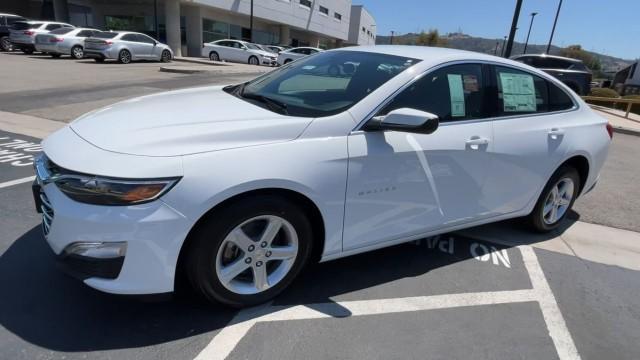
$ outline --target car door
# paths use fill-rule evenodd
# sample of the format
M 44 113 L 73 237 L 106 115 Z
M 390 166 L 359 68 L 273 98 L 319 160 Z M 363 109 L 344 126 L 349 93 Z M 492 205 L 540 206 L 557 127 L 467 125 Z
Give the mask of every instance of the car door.
M 220 46 L 220 51 L 219 55 L 221 60 L 230 61 L 235 61 L 234 45 L 235 41 L 224 41 L 219 44 Z
M 145 59 L 142 48 L 139 43 L 138 38 L 135 34 L 128 33 L 123 35 L 119 40 L 123 42 L 126 48 L 131 52 L 133 59 Z
M 487 94 L 483 82 L 487 67 L 479 64 L 459 64 L 445 67 L 428 73 L 407 87 L 375 116 L 383 116 L 394 109 L 409 108 L 430 112 L 438 116 L 441 122 L 439 128 L 430 135 L 395 131 L 373 132 L 357 131 L 348 136 L 349 160 L 343 244 L 345 250 L 368 246 L 397 239 L 402 239 L 437 229 L 480 219 L 490 212 L 486 205 L 484 190 L 487 174 L 491 166 L 493 141 L 492 122 L 487 120 Z
M 494 163 L 486 190 L 490 207 L 495 209 L 496 215 L 512 213 L 523 209 L 537 198 L 539 192 L 555 169 L 564 158 L 568 150 L 567 139 L 572 131 L 571 117 L 566 116 L 566 111 L 571 110 L 575 105 L 565 91 L 551 82 L 537 75 L 519 69 L 503 66 L 495 66 L 492 77 L 497 87 L 497 117 L 494 121 Z
M 142 34 L 137 34 L 138 38 L 145 50 L 148 59 L 159 60 L 161 55 L 161 49 L 156 45 L 156 41 L 150 37 L 146 35 Z
M 244 63 L 248 62 L 248 51 L 247 53 L 246 48 L 242 43 L 235 41 L 233 41 L 231 50 L 233 55 L 232 56 L 234 61 L 242 63 Z

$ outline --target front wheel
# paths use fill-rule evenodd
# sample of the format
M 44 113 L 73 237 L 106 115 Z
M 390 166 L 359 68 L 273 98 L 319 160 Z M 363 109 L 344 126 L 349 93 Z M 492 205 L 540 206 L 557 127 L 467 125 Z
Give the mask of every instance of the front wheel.
M 273 298 L 286 288 L 299 273 L 310 257 L 313 237 L 310 221 L 300 207 L 280 197 L 265 195 L 241 200 L 218 211 L 197 229 L 189 246 L 186 261 L 186 272 L 192 287 L 210 301 L 216 301 L 235 307 L 245 307 L 265 302 Z
M 213 61 L 220 61 L 220 58 L 217 52 L 210 52 L 209 57 L 210 60 Z
M 4 51 L 8 51 L 7 52 L 12 50 L 12 46 L 8 36 L 5 36 L 0 38 L 0 50 Z
M 259 61 L 257 57 L 253 56 L 252 56 L 248 59 L 248 63 L 251 65 L 259 65 Z
M 166 63 L 166 62 L 170 62 L 172 57 L 171 58 L 171 54 L 168 50 L 164 50 L 161 55 L 161 57 L 160 61 Z
M 569 166 L 562 166 L 553 174 L 543 190 L 532 212 L 528 218 L 530 224 L 535 231 L 540 232 L 548 232 L 557 228 L 567 215 L 579 193 L 580 183 L 581 179 L 576 169 Z

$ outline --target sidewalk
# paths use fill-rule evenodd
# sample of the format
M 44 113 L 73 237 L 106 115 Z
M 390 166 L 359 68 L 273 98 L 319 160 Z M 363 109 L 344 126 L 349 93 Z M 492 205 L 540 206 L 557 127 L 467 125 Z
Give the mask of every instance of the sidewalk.
M 625 111 L 590 104 L 590 107 L 596 111 L 600 115 L 606 118 L 614 128 L 615 131 L 628 134 L 640 136 L 640 115 L 632 113 L 629 113 L 629 117 L 625 119 Z

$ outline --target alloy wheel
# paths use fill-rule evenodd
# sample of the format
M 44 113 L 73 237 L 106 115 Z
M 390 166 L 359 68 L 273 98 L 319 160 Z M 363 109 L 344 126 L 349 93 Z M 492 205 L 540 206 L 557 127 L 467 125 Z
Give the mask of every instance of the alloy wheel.
M 550 225 L 554 224 L 564 216 L 570 205 L 573 198 L 575 185 L 572 179 L 567 177 L 559 180 L 551 189 L 545 201 L 542 212 L 543 220 L 545 224 Z
M 299 250 L 298 241 L 298 236 L 293 225 L 281 217 L 273 215 L 261 215 L 247 220 L 234 228 L 225 238 L 218 249 L 215 262 L 215 272 L 221 284 L 233 293 L 245 295 L 258 294 L 278 284 L 289 273 L 295 262 Z
M 83 50 L 81 47 L 77 46 L 72 49 L 72 56 L 76 59 L 82 59 L 84 56 Z
M 120 52 L 120 60 L 123 64 L 127 64 L 130 63 L 131 59 L 131 55 L 128 51 L 124 50 Z
M 259 63 L 258 59 L 255 57 L 253 56 L 249 58 L 249 64 L 254 65 L 258 65 Z
M 8 37 L 4 37 L 0 39 L 0 46 L 3 51 L 10 51 L 12 50 L 12 46 Z
M 217 53 L 213 52 L 211 53 L 210 53 L 209 57 L 211 61 L 219 61 L 219 57 Z

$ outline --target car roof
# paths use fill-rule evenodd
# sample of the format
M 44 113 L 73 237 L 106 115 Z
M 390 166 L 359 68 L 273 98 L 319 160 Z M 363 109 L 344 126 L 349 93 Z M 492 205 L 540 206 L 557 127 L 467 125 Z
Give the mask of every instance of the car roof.
M 523 54 L 519 55 L 516 55 L 511 57 L 511 59 L 519 59 L 527 57 L 544 58 L 549 58 L 562 60 L 575 63 L 582 63 L 582 60 L 578 59 L 571 58 L 554 55 L 544 54 Z
M 0 13 L 0 16 L 10 16 L 15 17 L 26 18 L 20 15 L 13 14 L 7 13 Z

